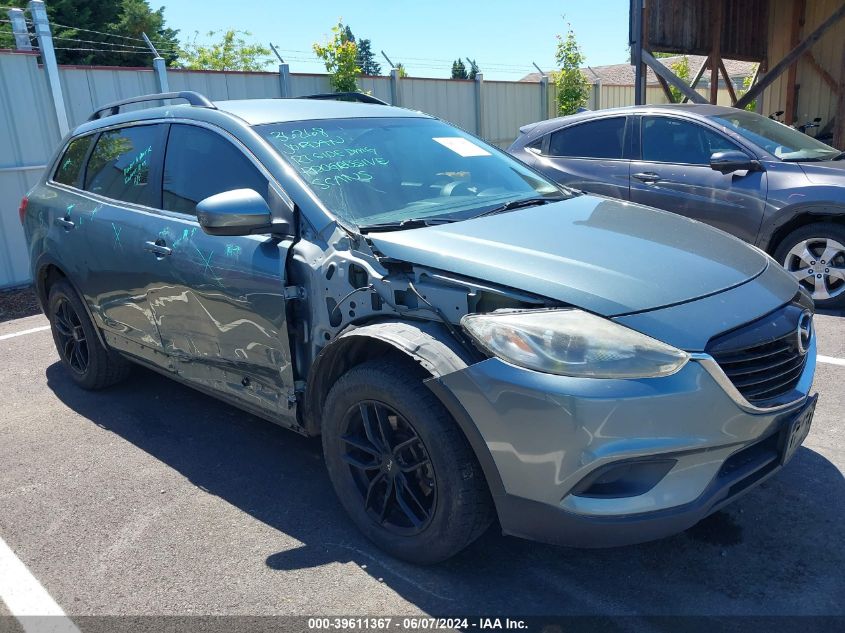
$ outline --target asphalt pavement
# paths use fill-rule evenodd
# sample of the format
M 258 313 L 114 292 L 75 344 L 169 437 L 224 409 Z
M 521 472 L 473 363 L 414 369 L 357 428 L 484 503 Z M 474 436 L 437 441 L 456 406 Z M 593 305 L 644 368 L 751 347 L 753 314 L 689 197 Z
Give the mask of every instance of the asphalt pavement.
M 139 367 L 125 383 L 92 395 L 75 387 L 60 365 L 48 330 L 7 338 L 3 336 L 45 326 L 43 315 L 0 323 L 0 537 L 69 617 L 89 615 L 240 614 L 361 615 L 460 614 L 719 615 L 756 614 L 845 615 L 845 479 L 845 365 L 819 363 L 814 388 L 821 394 L 810 436 L 791 463 L 777 476 L 683 534 L 652 543 L 608 550 L 575 550 L 500 536 L 495 526 L 460 556 L 433 567 L 415 567 L 385 556 L 358 533 L 336 501 L 322 463 L 319 440 L 305 439 Z M 845 317 L 818 316 L 819 354 L 845 360 Z M 8 613 L 0 600 L 0 616 Z

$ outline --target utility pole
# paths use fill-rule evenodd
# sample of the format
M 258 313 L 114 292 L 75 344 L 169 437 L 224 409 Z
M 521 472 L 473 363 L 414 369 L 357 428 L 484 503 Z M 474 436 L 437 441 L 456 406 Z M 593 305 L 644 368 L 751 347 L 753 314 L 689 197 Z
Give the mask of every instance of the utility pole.
M 166 62 L 159 54 L 151 41 L 145 33 L 142 33 L 142 36 L 147 45 L 150 49 L 154 56 L 153 63 L 153 68 L 155 72 L 159 93 L 165 93 L 170 92 L 166 68 Z
M 280 63 L 278 68 L 279 72 L 280 90 L 280 96 L 283 98 L 288 98 L 292 96 L 290 81 L 290 75 L 289 64 L 285 62 L 275 46 L 270 42 L 270 47 L 272 51 L 278 59 Z

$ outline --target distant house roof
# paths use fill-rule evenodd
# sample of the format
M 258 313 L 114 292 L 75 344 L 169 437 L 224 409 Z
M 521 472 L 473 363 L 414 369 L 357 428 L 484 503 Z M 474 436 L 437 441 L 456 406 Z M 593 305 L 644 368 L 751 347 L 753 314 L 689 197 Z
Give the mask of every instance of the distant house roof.
M 621 85 L 625 86 L 634 84 L 634 67 L 629 63 L 602 66 L 586 67 L 582 69 L 590 82 L 594 83 L 600 79 L 603 85 Z M 756 63 L 724 59 L 724 63 L 729 76 L 737 83 L 741 83 L 742 78 L 753 75 Z M 695 73 L 704 61 L 705 57 L 697 55 L 687 55 L 691 76 Z M 683 56 L 680 55 L 662 58 L 659 61 L 668 67 L 681 60 Z M 540 82 L 541 73 L 530 73 L 519 80 L 523 82 Z M 658 81 L 652 69 L 648 67 L 647 76 L 647 84 L 657 85 Z M 709 73 L 705 73 L 698 85 L 703 86 L 709 85 Z

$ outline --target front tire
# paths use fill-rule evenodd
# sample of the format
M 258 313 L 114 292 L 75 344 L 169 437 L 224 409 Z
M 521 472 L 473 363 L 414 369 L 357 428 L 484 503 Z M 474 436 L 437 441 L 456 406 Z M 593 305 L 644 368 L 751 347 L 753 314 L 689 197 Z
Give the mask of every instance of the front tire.
M 817 307 L 823 309 L 837 309 L 845 307 L 845 227 L 831 222 L 825 223 L 820 222 L 804 226 L 792 232 L 783 239 L 775 251 L 774 258 L 786 268 L 812 296 Z
M 74 382 L 81 387 L 88 390 L 102 389 L 123 380 L 129 373 L 130 363 L 115 352 L 103 346 L 81 300 L 69 282 L 62 280 L 52 285 L 49 292 L 47 313 L 50 323 L 53 337 L 60 359 Z
M 322 430 L 323 450 L 330 479 L 342 504 L 361 531 L 379 547 L 395 557 L 419 564 L 429 564 L 445 560 L 462 550 L 478 537 L 492 521 L 492 505 L 482 471 L 465 437 L 438 399 L 427 389 L 411 363 L 378 360 L 357 366 L 341 377 L 331 390 L 325 403 Z

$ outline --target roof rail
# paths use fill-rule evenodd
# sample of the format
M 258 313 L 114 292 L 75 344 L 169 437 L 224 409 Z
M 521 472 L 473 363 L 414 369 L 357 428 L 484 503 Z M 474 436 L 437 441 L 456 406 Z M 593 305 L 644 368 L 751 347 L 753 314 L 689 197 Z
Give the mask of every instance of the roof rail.
M 354 101 L 371 104 L 385 105 L 389 104 L 371 95 L 359 92 L 342 92 L 338 93 L 330 93 L 307 95 L 296 98 L 324 100 L 331 100 Z
M 111 116 L 119 113 L 121 107 L 130 104 L 171 99 L 181 99 L 186 101 L 192 106 L 216 109 L 216 107 L 206 96 L 194 91 L 178 91 L 180 92 L 159 93 L 130 98 L 110 103 L 95 110 L 89 118 L 89 122 L 103 117 L 103 113 L 108 112 L 105 116 Z

